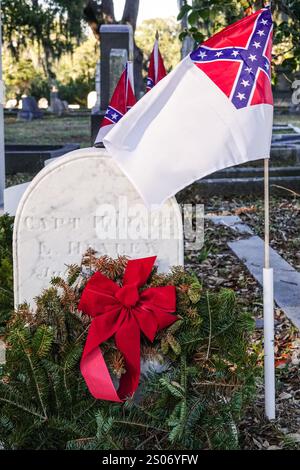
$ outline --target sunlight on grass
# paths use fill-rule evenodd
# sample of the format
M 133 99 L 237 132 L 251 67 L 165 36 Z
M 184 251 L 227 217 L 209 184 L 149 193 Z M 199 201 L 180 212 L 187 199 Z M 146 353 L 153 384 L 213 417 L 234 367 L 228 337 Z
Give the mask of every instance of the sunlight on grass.
M 35 120 L 30 122 L 22 121 L 18 121 L 13 117 L 9 117 L 5 119 L 5 142 L 8 144 L 50 144 L 54 145 L 58 144 L 75 143 L 79 143 L 81 147 L 90 147 L 90 115 L 82 115 L 84 116 L 64 117 L 60 118 L 56 117 L 45 117 L 40 120 Z

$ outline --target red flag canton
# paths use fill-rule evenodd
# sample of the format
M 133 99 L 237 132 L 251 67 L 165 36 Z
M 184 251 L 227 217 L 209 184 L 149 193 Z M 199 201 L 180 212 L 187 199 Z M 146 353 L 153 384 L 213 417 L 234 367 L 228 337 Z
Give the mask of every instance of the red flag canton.
M 272 32 L 273 26 L 270 8 L 264 8 L 224 29 L 206 41 L 190 55 L 192 60 L 229 98 L 237 109 L 264 103 L 273 105 L 273 101 L 271 85 L 271 66 Z

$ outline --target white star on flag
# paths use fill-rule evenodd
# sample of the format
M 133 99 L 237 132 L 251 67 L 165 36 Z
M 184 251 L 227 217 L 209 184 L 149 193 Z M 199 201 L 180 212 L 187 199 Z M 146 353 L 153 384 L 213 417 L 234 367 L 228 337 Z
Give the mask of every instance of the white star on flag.
M 265 63 L 265 67 L 268 71 L 269 69 L 269 64 L 267 63 Z
M 257 60 L 256 56 L 251 54 L 250 54 L 249 58 L 252 62 Z
M 207 55 L 205 51 L 200 51 L 199 56 L 200 58 L 201 56 L 201 59 L 205 58 Z
M 243 78 L 242 82 L 241 82 L 244 87 L 250 86 L 250 84 L 248 80 L 244 80 Z
M 233 51 L 231 55 L 233 55 L 234 57 L 238 57 L 236 56 L 240 53 L 237 51 Z
M 117 119 L 118 115 L 115 113 L 112 114 L 112 118 L 113 120 Z
M 262 19 L 260 23 L 264 25 L 267 25 L 268 23 L 268 21 L 263 19 Z
M 246 99 L 245 96 L 245 94 L 244 93 L 240 93 L 240 91 L 237 95 L 237 97 L 241 100 Z
M 245 67 L 245 71 L 248 71 L 246 72 L 251 73 L 252 69 L 251 67 L 247 67 L 246 69 Z
M 258 42 L 254 42 L 253 46 L 256 48 L 256 49 L 261 47 L 261 44 Z
M 221 57 L 219 56 L 223 55 L 223 52 L 221 51 L 218 52 L 214 55 L 217 57 Z
M 260 37 L 265 35 L 264 31 L 263 30 L 259 30 L 261 31 L 257 31 L 259 32 L 257 33 Z

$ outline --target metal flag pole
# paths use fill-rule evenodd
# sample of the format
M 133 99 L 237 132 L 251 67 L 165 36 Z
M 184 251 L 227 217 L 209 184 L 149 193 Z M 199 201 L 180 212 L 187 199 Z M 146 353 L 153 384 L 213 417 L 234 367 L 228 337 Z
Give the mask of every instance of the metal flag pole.
M 270 237 L 269 186 L 269 158 L 264 158 L 264 200 L 265 222 L 264 262 L 263 277 L 263 299 L 264 321 L 264 374 L 265 396 L 265 415 L 270 420 L 275 420 L 275 365 L 274 342 L 274 291 L 273 270 L 270 266 Z M 265 2 L 265 6 L 269 6 L 271 9 L 271 1 Z
M 0 1 L 0 210 L 3 205 L 3 201 L 5 185 L 5 160 L 4 137 L 4 115 L 3 111 L 4 103 L 4 85 L 2 79 L 2 42 L 1 25 L 2 21 L 1 10 L 1 0 Z

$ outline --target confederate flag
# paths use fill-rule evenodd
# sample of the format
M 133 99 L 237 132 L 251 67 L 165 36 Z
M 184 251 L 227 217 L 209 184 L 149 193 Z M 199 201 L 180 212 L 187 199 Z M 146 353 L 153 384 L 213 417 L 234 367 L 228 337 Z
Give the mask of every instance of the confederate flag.
M 153 50 L 150 57 L 150 62 L 148 72 L 147 85 L 146 89 L 148 93 L 160 80 L 166 76 L 166 72 L 162 56 L 159 49 L 158 38 L 158 34 L 156 34 L 156 38 Z
M 133 75 L 132 63 L 128 61 L 115 89 L 105 115 L 103 119 L 98 133 L 95 142 L 97 144 L 103 141 L 103 139 L 106 135 L 113 127 L 127 112 L 131 107 L 135 105 L 136 99 L 134 94 Z
M 271 79 L 272 20 L 270 8 L 264 8 L 226 28 L 202 44 L 140 100 L 130 113 L 116 126 L 104 141 L 105 146 L 124 172 L 130 179 L 148 204 L 159 204 L 192 182 L 221 169 L 246 162 L 269 157 L 272 131 L 273 107 Z

